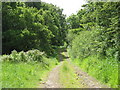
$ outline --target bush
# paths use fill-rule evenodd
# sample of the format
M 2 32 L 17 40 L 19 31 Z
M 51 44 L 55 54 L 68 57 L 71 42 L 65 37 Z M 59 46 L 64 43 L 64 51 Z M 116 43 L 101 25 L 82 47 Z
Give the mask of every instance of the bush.
M 2 88 L 36 88 L 39 84 L 40 81 L 42 81 L 42 78 L 46 77 L 46 76 L 51 69 L 56 65 L 58 64 L 58 62 L 56 58 L 50 58 L 52 57 L 47 58 L 44 52 L 40 52 L 39 50 L 30 50 L 26 52 L 20 51 L 22 52 L 18 52 L 14 50 L 10 55 L 5 55 L 1 56 L 2 62 Z
M 106 37 L 105 29 L 98 26 L 96 27 L 98 28 L 92 28 L 92 30 L 88 31 L 80 31 L 79 33 L 75 34 L 73 32 L 67 35 L 72 35 L 71 37 L 73 37 L 73 35 L 71 34 L 74 34 L 74 38 L 71 39 L 69 49 L 69 55 L 73 61 L 78 63 L 78 65 L 88 73 L 97 79 L 111 87 L 116 88 L 118 87 L 118 65 L 119 61 L 118 57 L 119 51 L 115 46 L 111 47 L 113 45 L 109 46 L 108 47 L 109 43 Z M 97 30 L 94 30 L 95 29 Z
M 38 51 L 40 50 L 30 50 L 26 52 L 20 51 L 22 52 L 18 52 L 15 50 L 14 49 L 10 55 L 3 55 L 2 57 L 2 61 L 6 61 L 17 62 L 25 62 L 36 61 L 43 62 L 41 58 L 43 58 L 44 55 L 45 57 L 45 53 L 43 52 Z

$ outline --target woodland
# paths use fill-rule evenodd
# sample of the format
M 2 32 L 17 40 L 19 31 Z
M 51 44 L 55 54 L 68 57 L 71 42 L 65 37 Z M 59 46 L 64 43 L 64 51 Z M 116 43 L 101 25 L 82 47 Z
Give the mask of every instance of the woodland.
M 119 25 L 120 17 L 119 18 L 120 10 L 120 2 L 92 2 L 88 1 L 87 4 L 83 5 L 83 9 L 80 9 L 77 14 L 73 14 L 67 18 L 63 13 L 63 9 L 60 8 L 54 5 L 43 2 L 2 2 L 2 52 L 1 59 L 0 63 L 2 63 L 2 80 L 0 80 L 3 88 L 21 88 L 36 87 L 39 81 L 43 80 L 38 78 L 45 78 L 48 73 L 53 68 L 60 63 L 59 56 L 59 52 L 62 50 L 66 50 L 69 56 L 71 62 L 81 68 L 91 76 L 95 78 L 102 83 L 112 88 L 118 88 L 119 84 L 119 75 L 120 53 L 120 23 Z

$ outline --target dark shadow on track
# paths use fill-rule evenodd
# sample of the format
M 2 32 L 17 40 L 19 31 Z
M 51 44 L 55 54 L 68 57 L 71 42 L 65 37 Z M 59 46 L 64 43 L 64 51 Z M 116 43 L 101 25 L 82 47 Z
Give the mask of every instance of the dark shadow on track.
M 60 62 L 65 60 L 66 59 L 70 58 L 69 57 L 64 55 L 63 52 L 67 52 L 66 48 L 62 48 L 58 50 L 58 54 L 59 60 Z

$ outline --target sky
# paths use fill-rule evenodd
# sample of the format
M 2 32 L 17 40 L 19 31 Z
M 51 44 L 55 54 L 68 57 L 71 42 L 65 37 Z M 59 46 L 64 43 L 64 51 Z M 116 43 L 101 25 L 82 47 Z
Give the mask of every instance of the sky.
M 85 5 L 85 0 L 40 0 L 47 3 L 51 3 L 63 9 L 63 14 L 64 14 L 68 17 L 69 16 L 73 13 L 74 14 L 76 14 L 78 10 L 79 10 L 83 7 L 81 7 L 84 3 Z

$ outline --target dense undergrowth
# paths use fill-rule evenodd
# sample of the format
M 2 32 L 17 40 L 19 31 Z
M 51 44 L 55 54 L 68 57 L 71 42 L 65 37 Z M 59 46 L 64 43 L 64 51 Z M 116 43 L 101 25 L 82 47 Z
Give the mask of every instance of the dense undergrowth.
M 26 52 L 21 51 L 21 52 L 14 51 L 9 55 L 5 55 L 1 56 L 2 60 L 2 87 L 5 88 L 34 88 L 38 86 L 39 81 L 42 81 L 42 77 L 43 79 L 47 74 L 54 66 L 58 64 L 58 62 L 56 58 L 51 57 L 47 58 L 44 53 L 39 51 L 40 50 L 30 50 Z
M 101 81 L 103 83 L 107 84 L 109 87 L 116 88 L 118 87 L 118 69 L 119 59 L 118 55 L 119 49 L 110 46 L 110 47 L 107 46 L 107 42 L 103 41 L 101 41 L 101 31 L 97 30 L 87 31 L 81 31 L 77 33 L 74 32 L 76 31 L 75 29 L 73 33 L 73 31 L 69 31 L 68 36 L 68 37 L 67 37 L 70 42 L 69 45 L 69 55 L 73 61 L 74 62 L 78 63 L 79 66 L 90 75 Z M 71 34 L 72 36 L 72 38 L 70 38 Z
M 67 37 L 70 43 L 68 51 L 69 51 L 69 56 L 70 56 L 72 61 L 77 63 L 80 67 L 90 75 L 101 81 L 103 83 L 107 84 L 109 87 L 116 88 L 118 87 L 118 66 L 119 62 L 118 57 L 119 59 L 118 54 L 119 50 L 116 48 L 109 46 L 111 47 L 106 46 L 107 42 L 99 40 L 101 39 L 101 31 L 97 30 L 87 31 L 82 31 L 75 33 L 76 29 L 72 30 L 70 30 Z M 70 37 L 71 35 L 71 39 Z
M 119 5 L 120 3 L 118 2 L 98 2 L 92 3 L 94 2 L 90 2 L 85 5 L 83 5 L 84 8 L 78 11 L 79 12 L 75 15 L 72 15 L 68 18 L 69 26 L 67 38 L 69 46 L 69 56 L 70 56 L 72 61 L 77 63 L 84 71 L 88 72 L 88 74 L 94 77 L 103 83 L 104 83 L 110 87 L 115 88 L 116 88 L 119 86 L 118 79 L 118 65 L 120 62 L 120 31 L 118 27 L 119 27 Z

